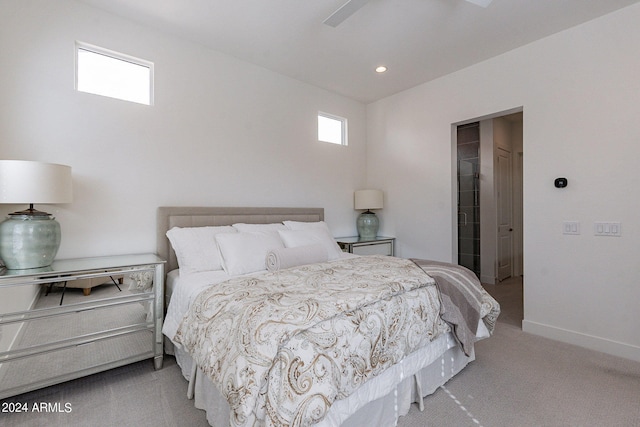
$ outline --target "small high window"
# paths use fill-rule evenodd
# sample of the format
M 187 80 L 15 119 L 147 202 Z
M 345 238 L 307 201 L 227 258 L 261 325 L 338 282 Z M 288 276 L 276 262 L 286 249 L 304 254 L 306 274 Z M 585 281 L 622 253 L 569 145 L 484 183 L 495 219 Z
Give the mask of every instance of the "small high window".
M 347 120 L 344 118 L 320 112 L 318 115 L 318 139 L 319 141 L 332 143 L 340 145 L 347 145 Z
M 80 42 L 76 42 L 76 89 L 79 91 L 123 100 L 148 105 L 153 105 L 153 63 L 123 54 Z

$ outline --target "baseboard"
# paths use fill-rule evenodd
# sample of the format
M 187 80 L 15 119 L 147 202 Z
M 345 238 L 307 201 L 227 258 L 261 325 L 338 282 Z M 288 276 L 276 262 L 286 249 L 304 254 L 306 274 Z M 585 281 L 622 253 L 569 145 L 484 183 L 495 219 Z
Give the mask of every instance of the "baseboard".
M 496 279 L 494 276 L 486 275 L 482 275 L 481 273 L 480 278 L 481 283 L 489 284 L 494 285 L 496 284 Z
M 640 347 L 603 338 L 563 329 L 523 319 L 522 326 L 523 331 L 529 333 L 564 342 L 593 350 L 640 362 Z

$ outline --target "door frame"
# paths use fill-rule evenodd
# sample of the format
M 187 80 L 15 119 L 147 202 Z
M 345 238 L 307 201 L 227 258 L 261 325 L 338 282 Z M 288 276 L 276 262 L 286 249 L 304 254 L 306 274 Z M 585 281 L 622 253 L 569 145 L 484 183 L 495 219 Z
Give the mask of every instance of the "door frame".
M 525 111 L 522 105 L 514 108 L 484 115 L 456 122 L 451 124 L 451 186 L 452 190 L 451 195 L 451 213 L 450 215 L 452 228 L 452 250 L 451 259 L 455 262 L 458 258 L 458 229 L 457 225 L 458 221 L 457 190 L 457 130 L 458 126 L 480 121 L 492 119 Z

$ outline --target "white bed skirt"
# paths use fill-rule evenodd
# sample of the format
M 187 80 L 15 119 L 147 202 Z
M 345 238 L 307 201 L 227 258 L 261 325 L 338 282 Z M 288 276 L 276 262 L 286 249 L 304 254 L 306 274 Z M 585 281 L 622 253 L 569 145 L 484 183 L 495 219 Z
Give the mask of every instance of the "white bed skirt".
M 474 353 L 469 358 L 461 351 L 451 333 L 441 336 L 420 350 L 415 352 L 377 377 L 371 379 L 347 398 L 334 402 L 327 415 L 317 426 L 322 427 L 359 427 L 364 425 L 375 426 L 394 426 L 399 416 L 407 415 L 412 403 L 417 402 L 422 408 L 422 399 L 435 391 L 464 368 L 467 364 L 475 359 Z M 229 409 L 226 401 L 207 377 L 197 370 L 195 385 L 195 406 L 206 411 L 208 424 L 215 427 L 226 427 L 229 423 Z M 175 348 L 175 356 L 185 378 L 189 380 L 192 363 L 190 356 L 181 350 Z

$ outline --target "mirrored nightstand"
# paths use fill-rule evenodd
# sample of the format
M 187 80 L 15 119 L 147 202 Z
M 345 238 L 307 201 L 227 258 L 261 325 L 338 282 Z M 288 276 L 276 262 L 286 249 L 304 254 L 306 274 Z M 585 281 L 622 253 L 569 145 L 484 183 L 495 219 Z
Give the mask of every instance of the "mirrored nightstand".
M 55 260 L 50 267 L 27 270 L 3 270 L 0 275 L 0 399 L 73 379 L 145 359 L 153 359 L 156 369 L 161 368 L 163 360 L 163 342 L 162 333 L 164 290 L 164 260 L 153 254 L 142 254 L 89 258 Z M 93 287 L 89 294 L 70 288 L 69 283 L 95 279 L 102 285 Z M 123 284 L 118 283 L 118 276 L 128 280 Z
M 364 239 L 357 236 L 352 237 L 345 237 L 337 238 L 336 241 L 343 251 L 359 255 L 385 255 L 394 256 L 394 244 L 395 238 L 393 237 L 378 236 L 372 239 Z

